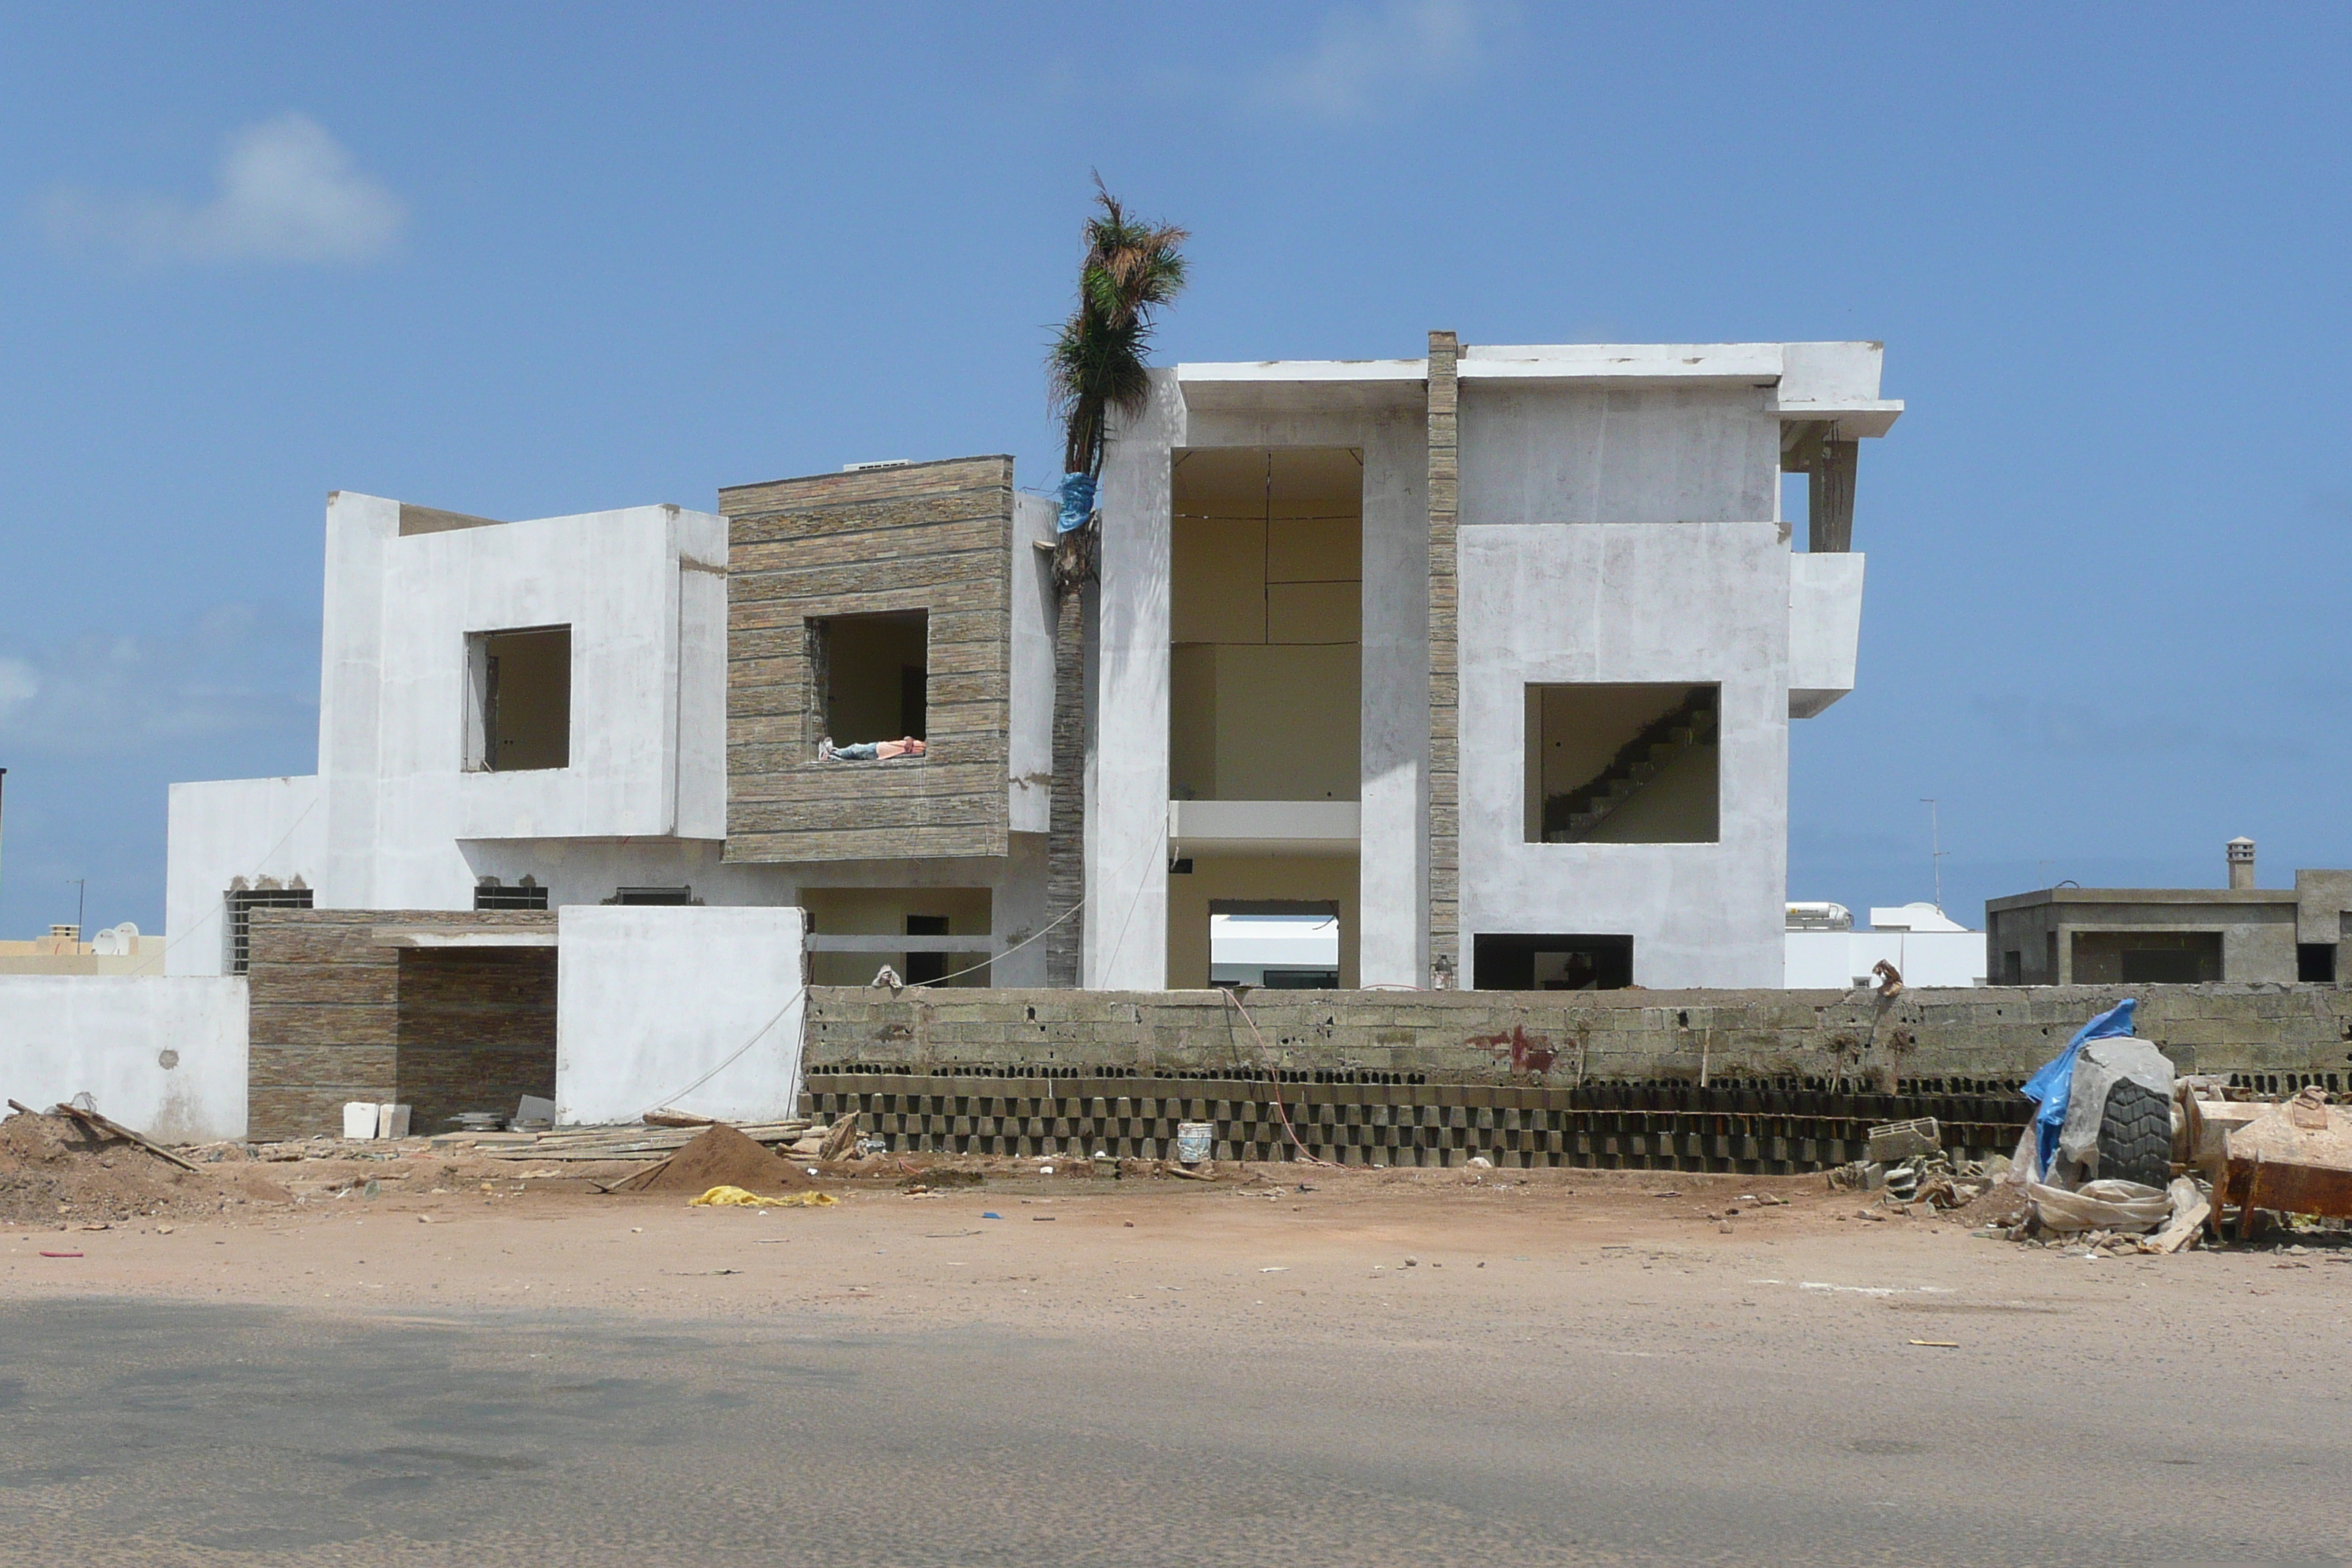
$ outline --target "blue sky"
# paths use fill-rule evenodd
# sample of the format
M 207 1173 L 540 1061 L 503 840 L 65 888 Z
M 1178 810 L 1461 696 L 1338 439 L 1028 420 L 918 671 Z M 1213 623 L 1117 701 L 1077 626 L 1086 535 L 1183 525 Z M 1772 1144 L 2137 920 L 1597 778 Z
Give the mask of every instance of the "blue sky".
M 309 772 L 314 766 L 321 503 L 337 488 L 509 518 L 663 500 L 709 506 L 716 487 L 887 457 L 1009 450 L 1042 483 L 1055 455 L 1037 366 L 1066 295 L 1092 167 L 1140 212 L 1190 226 L 1194 283 L 1161 334 L 1162 359 L 1414 355 L 1432 326 L 1479 342 L 1884 339 L 1887 393 L 1910 404 L 1891 438 L 1865 446 L 1855 533 L 1870 569 L 1859 690 L 1792 732 L 1791 896 L 1870 905 L 1929 895 L 1927 796 L 1940 800 L 1945 906 L 1976 923 L 1983 899 L 2052 881 L 2217 884 L 2225 838 L 2255 836 L 2266 883 L 2352 859 L 2346 256 L 2352 14 L 2340 8 L 2030 7 L 1551 6 L 1371 3 L 1171 7 L 11 7 L 0 33 L 0 765 L 7 766 L 0 935 L 73 918 L 73 877 L 89 879 L 89 922 L 161 929 L 164 785 L 174 779 Z

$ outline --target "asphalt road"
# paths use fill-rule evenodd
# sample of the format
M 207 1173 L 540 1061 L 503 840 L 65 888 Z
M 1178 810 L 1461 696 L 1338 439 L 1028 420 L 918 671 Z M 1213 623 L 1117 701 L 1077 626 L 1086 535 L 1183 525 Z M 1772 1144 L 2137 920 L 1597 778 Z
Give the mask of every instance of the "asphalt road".
M 27 1563 L 1058 1564 L 1979 1563 L 2332 1561 L 2352 1542 L 2352 1403 L 2333 1349 L 2223 1331 L 2156 1359 L 2130 1354 L 2131 1334 L 2030 1305 L 1950 1306 L 1899 1327 L 1920 1338 L 2012 1336 L 2017 1353 L 1957 1363 L 1885 1336 L 1886 1300 L 1758 1307 L 1735 1336 L 1646 1308 L 1676 1285 L 1628 1266 L 1629 1287 L 1517 1348 L 1487 1320 L 1458 1336 L 1428 1314 L 1285 1337 L 1211 1322 L 1065 1332 L 994 1323 L 908 1330 L 845 1314 L 719 1316 L 685 1323 L 617 1312 L 331 1314 L 305 1308 L 84 1297 L 0 1301 L 0 1560 Z

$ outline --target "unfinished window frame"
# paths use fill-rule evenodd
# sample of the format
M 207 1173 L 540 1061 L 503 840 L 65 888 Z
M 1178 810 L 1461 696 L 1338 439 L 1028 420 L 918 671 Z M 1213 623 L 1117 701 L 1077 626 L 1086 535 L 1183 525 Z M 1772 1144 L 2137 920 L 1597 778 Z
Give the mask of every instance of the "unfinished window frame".
M 492 628 L 466 633 L 466 680 L 463 768 L 467 773 L 513 773 L 561 771 L 571 767 L 572 745 L 574 644 L 572 623 Z M 560 760 L 552 762 L 534 760 L 522 764 L 501 766 L 499 656 L 493 651 L 493 644 L 509 638 L 553 637 L 562 636 L 563 710 L 562 714 Z M 543 754 L 535 749 L 524 754 L 534 759 Z
M 1580 681 L 1527 681 L 1522 688 L 1522 839 L 1529 845 L 1570 845 L 1631 847 L 1672 845 L 1717 845 L 1722 843 L 1724 770 L 1721 756 L 1723 687 L 1721 680 Z M 1606 762 L 1582 782 L 1554 795 L 1548 790 L 1546 755 L 1550 739 L 1545 719 L 1548 694 L 1558 692 L 1624 693 L 1682 694 L 1614 748 Z M 1608 819 L 1681 759 L 1673 753 L 1660 759 L 1656 747 L 1705 748 L 1713 754 L 1712 810 L 1705 837 L 1595 837 Z M 1610 795 L 1621 781 L 1633 786 L 1623 795 Z
M 931 743 L 929 732 L 934 662 L 931 644 L 930 608 L 926 605 L 883 610 L 849 612 L 803 617 L 803 744 L 806 755 L 813 759 L 827 738 L 840 745 L 899 739 L 908 734 L 925 742 L 927 756 Z M 888 735 L 845 735 L 835 726 L 834 674 L 837 660 L 836 632 L 843 623 L 913 622 L 918 627 L 922 661 L 919 667 L 899 664 L 894 683 L 898 692 L 898 731 Z M 908 678 L 919 668 L 921 700 L 909 726 Z

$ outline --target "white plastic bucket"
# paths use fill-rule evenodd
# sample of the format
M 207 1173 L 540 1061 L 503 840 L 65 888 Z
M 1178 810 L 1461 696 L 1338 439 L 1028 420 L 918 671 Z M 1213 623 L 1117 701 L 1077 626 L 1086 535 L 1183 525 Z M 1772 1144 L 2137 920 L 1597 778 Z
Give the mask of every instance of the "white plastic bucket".
M 1180 1163 L 1190 1164 L 1204 1162 L 1211 1157 L 1214 1129 L 1213 1123 L 1202 1121 L 1179 1122 L 1176 1139 L 1176 1158 Z

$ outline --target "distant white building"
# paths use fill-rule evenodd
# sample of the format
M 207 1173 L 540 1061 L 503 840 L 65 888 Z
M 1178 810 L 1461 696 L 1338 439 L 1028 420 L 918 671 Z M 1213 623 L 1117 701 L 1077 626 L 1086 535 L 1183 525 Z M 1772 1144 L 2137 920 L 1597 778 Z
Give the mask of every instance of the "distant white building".
M 1783 985 L 1792 989 L 1843 989 L 1881 984 L 1873 968 L 1883 961 L 1895 968 L 1907 986 L 1963 987 L 1987 984 L 1985 935 L 1955 922 L 1930 902 L 1916 901 L 1903 906 L 1870 909 L 1868 931 L 1853 931 L 1851 913 L 1839 904 L 1788 904 Z

